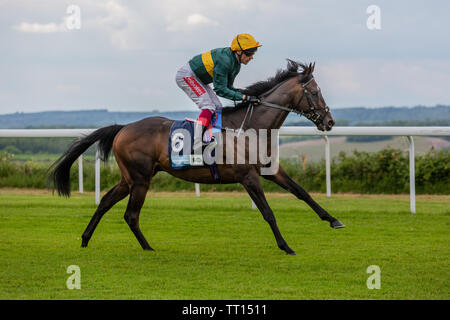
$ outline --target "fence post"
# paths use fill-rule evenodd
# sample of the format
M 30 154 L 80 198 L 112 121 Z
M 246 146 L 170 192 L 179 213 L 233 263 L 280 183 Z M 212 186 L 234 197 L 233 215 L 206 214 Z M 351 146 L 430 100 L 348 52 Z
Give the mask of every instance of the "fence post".
M 79 186 L 79 193 L 83 193 L 84 190 L 83 185 L 83 157 L 81 154 L 78 159 L 78 164 Z
M 331 197 L 331 186 L 330 159 L 330 145 L 329 140 L 327 136 L 323 136 L 323 138 L 325 141 L 325 151 L 326 171 L 326 191 L 327 197 Z
M 408 136 L 409 144 L 409 158 L 410 180 L 410 203 L 411 213 L 414 214 L 416 213 L 415 198 L 415 156 L 414 141 L 412 136 Z
M 99 148 L 97 143 L 97 145 L 95 157 L 95 203 L 98 205 L 100 202 L 100 153 Z
M 196 183 L 195 182 L 195 186 L 196 196 L 199 197 L 200 197 L 200 184 Z

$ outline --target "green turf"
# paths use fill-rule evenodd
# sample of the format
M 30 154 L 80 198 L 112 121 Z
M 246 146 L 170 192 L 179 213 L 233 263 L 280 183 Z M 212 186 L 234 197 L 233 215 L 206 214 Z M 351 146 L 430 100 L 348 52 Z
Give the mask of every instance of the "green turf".
M 156 252 L 143 251 L 123 219 L 127 199 L 123 200 L 104 216 L 87 248 L 80 248 L 81 236 L 95 209 L 92 195 L 74 195 L 70 200 L 44 194 L 18 194 L 3 192 L 0 197 L 0 299 L 450 299 L 449 242 L 449 208 L 448 197 L 417 200 L 417 215 L 410 215 L 408 198 L 379 197 L 317 196 L 318 202 L 346 225 L 345 229 L 333 230 L 302 202 L 287 196 L 268 196 L 282 234 L 297 256 L 288 256 L 277 247 L 271 230 L 258 211 L 252 210 L 248 196 L 241 194 L 196 197 L 190 194 L 156 195 L 147 198 L 140 219 L 142 231 Z M 66 286 L 67 275 L 66 270 L 69 265 L 78 265 L 81 270 L 81 290 L 69 290 Z M 369 265 L 378 265 L 381 269 L 381 290 L 369 290 L 365 284 L 369 275 L 365 272 Z

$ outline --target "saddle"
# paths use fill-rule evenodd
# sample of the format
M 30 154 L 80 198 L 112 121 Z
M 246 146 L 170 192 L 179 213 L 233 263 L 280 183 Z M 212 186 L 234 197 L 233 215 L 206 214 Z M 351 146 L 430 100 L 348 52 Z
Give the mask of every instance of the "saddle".
M 214 133 L 220 133 L 222 129 L 222 114 L 221 110 L 216 111 L 211 120 L 211 123 L 208 129 L 212 137 L 211 142 L 206 144 L 204 143 L 195 145 L 194 136 L 196 120 L 187 118 L 180 120 L 174 121 L 170 130 L 168 147 L 169 159 L 171 168 L 175 170 L 179 170 L 197 168 L 204 168 L 208 167 L 214 180 L 215 181 L 220 183 L 220 177 L 217 165 L 214 160 L 215 152 L 214 148 L 217 144 L 214 138 Z M 203 155 L 209 155 L 208 159 L 203 159 Z

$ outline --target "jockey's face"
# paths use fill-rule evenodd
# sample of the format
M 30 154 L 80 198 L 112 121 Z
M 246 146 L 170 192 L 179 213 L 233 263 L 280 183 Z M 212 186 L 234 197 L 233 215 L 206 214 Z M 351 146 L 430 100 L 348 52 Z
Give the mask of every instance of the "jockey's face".
M 254 55 L 251 55 L 247 56 L 244 52 L 240 51 L 237 51 L 238 55 L 241 54 L 241 58 L 240 60 L 242 64 L 246 65 L 253 59 Z

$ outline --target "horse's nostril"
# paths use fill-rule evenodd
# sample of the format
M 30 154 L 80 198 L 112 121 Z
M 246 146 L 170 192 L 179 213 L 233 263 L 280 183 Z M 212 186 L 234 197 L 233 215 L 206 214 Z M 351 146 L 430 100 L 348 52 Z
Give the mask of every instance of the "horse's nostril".
M 328 124 L 331 128 L 335 123 L 335 121 L 333 120 L 329 120 Z

